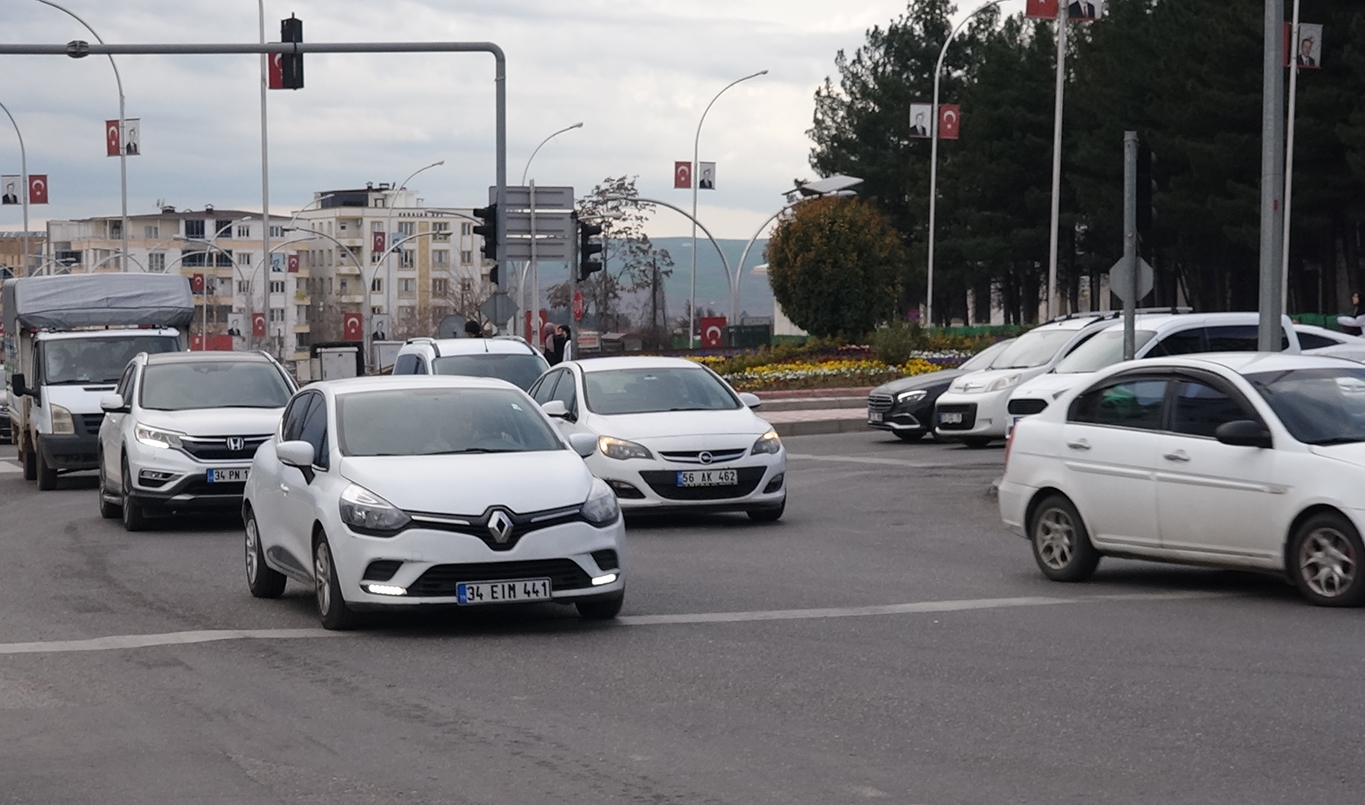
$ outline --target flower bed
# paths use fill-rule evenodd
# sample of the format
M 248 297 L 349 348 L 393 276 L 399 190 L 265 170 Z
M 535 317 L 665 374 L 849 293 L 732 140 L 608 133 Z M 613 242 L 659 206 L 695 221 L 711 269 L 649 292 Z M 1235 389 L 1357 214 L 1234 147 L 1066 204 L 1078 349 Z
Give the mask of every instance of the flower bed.
M 721 375 L 737 390 L 754 391 L 861 386 L 874 386 L 900 377 L 937 371 L 961 361 L 963 356 L 932 355 L 914 358 L 902 365 L 892 366 L 868 358 L 837 358 L 808 362 L 786 362 L 760 365 Z M 726 359 L 693 359 L 715 368 Z

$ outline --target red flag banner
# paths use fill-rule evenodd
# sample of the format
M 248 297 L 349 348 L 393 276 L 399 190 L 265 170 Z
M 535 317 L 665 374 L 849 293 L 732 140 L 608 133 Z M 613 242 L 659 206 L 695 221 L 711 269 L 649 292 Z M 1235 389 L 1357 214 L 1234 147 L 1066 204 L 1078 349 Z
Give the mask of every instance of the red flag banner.
M 30 174 L 28 178 L 28 192 L 29 204 L 48 204 L 48 178 L 46 174 Z
M 120 155 L 121 151 L 121 136 L 119 122 L 116 118 L 115 120 L 106 120 L 105 127 L 105 137 L 107 153 L 107 157 L 116 157 Z
M 194 273 L 191 277 L 190 285 L 191 287 L 192 293 L 203 293 L 205 286 L 205 275 L 202 273 Z
M 372 234 L 372 244 L 371 248 L 372 252 L 379 253 L 384 252 L 386 247 L 386 237 L 385 233 L 381 231 L 377 231 Z
M 363 341 L 363 314 L 358 312 L 347 312 L 343 314 L 343 341 Z
M 1026 17 L 1035 18 L 1056 19 L 1058 15 L 1058 0 L 1027 0 L 1025 13 Z
M 265 337 L 267 331 L 266 324 L 266 315 L 263 313 L 252 313 L 252 332 L 254 337 Z
M 943 139 L 958 139 L 960 127 L 960 109 L 959 105 L 940 104 L 938 121 L 939 127 L 939 137 Z
M 284 89 L 283 73 L 282 54 L 278 53 L 273 53 L 268 55 L 268 89 Z
M 287 273 L 298 273 L 300 266 L 300 259 L 298 253 L 292 253 L 287 256 Z
M 699 321 L 702 348 L 719 348 L 723 346 L 723 333 L 726 323 L 726 317 L 701 317 Z
M 675 189 L 691 189 L 692 185 L 692 163 L 689 161 L 675 161 L 674 170 L 674 185 Z

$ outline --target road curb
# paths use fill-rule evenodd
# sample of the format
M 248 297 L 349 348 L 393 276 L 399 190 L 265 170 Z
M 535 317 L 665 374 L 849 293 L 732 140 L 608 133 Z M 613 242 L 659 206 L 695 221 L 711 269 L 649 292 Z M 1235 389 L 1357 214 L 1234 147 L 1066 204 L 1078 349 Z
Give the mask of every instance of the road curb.
M 796 436 L 829 434 L 849 432 L 860 432 L 869 430 L 865 418 L 861 417 L 855 418 L 825 419 L 810 421 L 801 421 L 774 423 L 773 427 L 780 436 Z

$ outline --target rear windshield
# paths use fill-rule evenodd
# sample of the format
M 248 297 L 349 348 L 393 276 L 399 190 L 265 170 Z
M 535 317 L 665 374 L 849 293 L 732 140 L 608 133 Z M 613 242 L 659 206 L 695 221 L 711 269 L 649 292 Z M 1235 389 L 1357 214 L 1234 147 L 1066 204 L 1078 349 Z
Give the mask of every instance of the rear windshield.
M 480 377 L 500 379 L 526 390 L 549 368 L 548 363 L 537 354 L 493 353 L 479 353 L 465 355 L 438 357 L 433 360 L 433 370 L 435 374 Z
M 279 370 L 267 363 L 206 361 L 202 363 L 172 363 L 147 366 L 143 374 L 140 405 L 145 409 L 174 411 L 225 408 L 284 408 L 293 392 Z
M 1122 326 L 1111 328 L 1100 332 L 1074 350 L 1059 362 L 1054 371 L 1059 374 L 1094 372 L 1123 360 L 1124 334 Z M 1146 345 L 1156 335 L 1151 331 L 1135 331 L 1135 351 Z

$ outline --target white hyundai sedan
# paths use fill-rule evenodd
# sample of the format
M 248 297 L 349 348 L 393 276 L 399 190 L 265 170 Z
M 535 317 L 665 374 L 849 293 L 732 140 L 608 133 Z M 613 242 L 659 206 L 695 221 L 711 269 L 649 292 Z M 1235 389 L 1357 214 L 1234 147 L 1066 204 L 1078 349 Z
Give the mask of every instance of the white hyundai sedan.
M 588 471 L 581 456 L 596 448 L 589 437 L 563 437 L 525 393 L 502 380 L 415 375 L 402 377 L 358 378 L 313 384 L 292 397 L 277 434 L 256 452 L 243 503 L 247 581 L 253 596 L 278 598 L 290 578 L 314 588 L 324 628 L 341 629 L 354 625 L 357 610 L 435 604 L 470 606 L 540 602 L 573 603 L 585 619 L 610 619 L 619 612 L 624 596 L 624 527 L 614 493 Z
M 625 510 L 658 512 L 682 510 L 743 511 L 756 521 L 777 521 L 785 511 L 785 449 L 773 428 L 751 410 L 760 404 L 755 394 L 738 394 L 714 372 L 688 359 L 659 357 L 619 357 L 565 362 L 544 375 L 530 391 L 567 434 L 591 434 L 599 449 L 586 460 L 594 475 L 608 483 Z
M 1178 358 L 1153 358 L 1116 365 L 1039 413 L 1021 420 L 1012 431 L 998 501 L 1005 525 L 1030 540 L 1037 565 L 1049 579 L 1078 582 L 1091 576 L 1102 555 L 1284 573 L 1311 604 L 1352 607 L 1365 601 L 1365 577 L 1359 565 L 1365 553 L 1361 538 L 1365 515 L 1365 367 L 1340 359 L 1268 353 L 1226 353 Z

